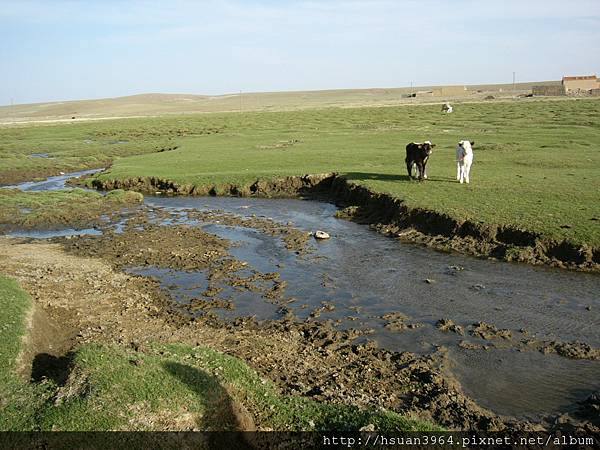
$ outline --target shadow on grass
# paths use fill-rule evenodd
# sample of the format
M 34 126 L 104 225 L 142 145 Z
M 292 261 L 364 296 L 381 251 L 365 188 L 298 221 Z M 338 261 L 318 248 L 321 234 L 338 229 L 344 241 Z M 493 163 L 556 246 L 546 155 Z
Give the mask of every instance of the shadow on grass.
M 344 177 L 350 181 L 363 180 L 391 181 L 406 181 L 404 182 L 414 181 L 408 175 L 394 174 L 368 173 L 366 172 L 344 172 Z
M 74 357 L 73 353 L 68 353 L 63 356 L 56 356 L 45 353 L 38 353 L 32 361 L 31 376 L 32 381 L 39 382 L 45 379 L 51 380 L 59 386 L 64 386 L 67 380 Z
M 418 179 L 411 179 L 408 175 L 398 174 L 385 174 L 379 173 L 357 172 L 348 172 L 344 174 L 345 178 L 351 181 L 366 180 L 370 180 L 394 182 L 400 181 L 405 182 L 418 182 Z M 430 176 L 427 180 L 423 180 L 423 182 L 440 182 L 451 183 L 456 181 L 452 178 L 432 177 Z
M 187 385 L 190 390 L 197 394 L 204 406 L 204 413 L 198 424 L 198 428 L 209 431 L 219 431 L 207 435 L 208 443 L 210 448 L 251 448 L 244 439 L 244 433 L 237 433 L 233 431 L 251 431 L 254 427 L 253 420 L 237 407 L 227 391 L 214 376 L 193 367 L 175 362 L 166 362 L 162 365 L 174 377 Z

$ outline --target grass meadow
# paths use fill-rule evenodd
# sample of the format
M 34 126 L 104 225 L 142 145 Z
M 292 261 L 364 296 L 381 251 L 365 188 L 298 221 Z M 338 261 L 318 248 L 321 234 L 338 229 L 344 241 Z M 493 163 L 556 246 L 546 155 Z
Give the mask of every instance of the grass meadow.
M 250 184 L 256 180 L 311 173 L 336 172 L 375 191 L 393 194 L 408 205 L 446 213 L 456 218 L 518 227 L 538 232 L 547 237 L 600 246 L 600 100 L 544 101 L 522 99 L 510 102 L 457 103 L 454 114 L 442 114 L 439 105 L 422 105 L 369 108 L 330 108 L 295 111 L 204 114 L 47 125 L 21 125 L 0 128 L 1 183 L 3 174 L 39 167 L 69 169 L 99 165 L 105 161 L 113 161 L 112 167 L 99 178 L 118 179 L 153 176 L 193 185 Z M 429 181 L 420 183 L 408 179 L 404 162 L 405 146 L 408 142 L 430 140 L 437 145 L 428 165 Z M 455 179 L 455 146 L 460 139 L 475 140 L 475 156 L 470 185 L 459 185 Z M 31 153 L 47 153 L 51 158 L 31 158 Z

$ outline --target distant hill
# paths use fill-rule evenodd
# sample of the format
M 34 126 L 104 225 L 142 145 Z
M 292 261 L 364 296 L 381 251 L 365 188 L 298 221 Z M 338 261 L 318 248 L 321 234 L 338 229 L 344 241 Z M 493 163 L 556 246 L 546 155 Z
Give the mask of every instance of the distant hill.
M 479 85 L 461 86 L 431 86 L 395 88 L 349 89 L 310 91 L 245 93 L 213 96 L 184 94 L 145 94 L 103 99 L 27 104 L 0 107 L 0 123 L 41 121 L 84 120 L 119 117 L 152 116 L 170 114 L 205 113 L 258 110 L 283 110 L 331 107 L 383 106 L 407 103 L 421 103 L 438 102 L 446 100 L 481 100 L 490 94 L 496 98 L 509 98 L 530 91 L 532 85 L 549 84 L 559 84 L 559 81 L 517 83 L 513 91 L 513 84 Z M 417 94 L 415 98 L 406 98 L 409 93 Z

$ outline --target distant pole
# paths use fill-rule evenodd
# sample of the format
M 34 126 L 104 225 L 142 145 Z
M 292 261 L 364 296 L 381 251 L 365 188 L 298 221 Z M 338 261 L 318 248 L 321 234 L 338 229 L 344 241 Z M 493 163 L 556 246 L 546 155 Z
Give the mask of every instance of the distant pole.
M 515 86 L 516 76 L 516 72 L 513 71 L 513 91 L 515 91 Z
M 239 93 L 240 105 L 240 114 L 242 111 L 242 92 L 240 89 Z

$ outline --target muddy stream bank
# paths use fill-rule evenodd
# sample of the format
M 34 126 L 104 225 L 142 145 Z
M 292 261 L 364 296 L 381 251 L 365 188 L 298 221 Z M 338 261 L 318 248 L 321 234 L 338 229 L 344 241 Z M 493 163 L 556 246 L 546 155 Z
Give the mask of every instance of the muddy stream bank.
M 396 242 L 362 225 L 336 218 L 337 208 L 330 203 L 298 200 L 220 197 L 156 197 L 146 197 L 144 211 L 94 229 L 94 234 L 53 238 L 74 256 L 99 256 L 126 273 L 150 277 L 158 281 L 182 315 L 225 324 L 262 322 L 283 332 L 292 320 L 294 332 L 306 333 L 312 323 L 325 323 L 330 336 L 351 334 L 354 344 L 370 347 L 373 342 L 385 352 L 408 352 L 439 357 L 441 371 L 460 384 L 460 389 L 480 406 L 500 415 L 538 422 L 550 416 L 577 411 L 580 403 L 600 388 L 600 279 L 597 275 L 494 261 L 436 252 L 427 248 Z M 317 241 L 308 234 L 317 229 L 328 231 L 332 239 Z M 20 236 L 52 238 L 53 232 L 37 235 L 24 232 Z M 287 389 L 294 393 L 291 380 L 287 379 Z M 318 389 L 312 395 L 320 399 Z

